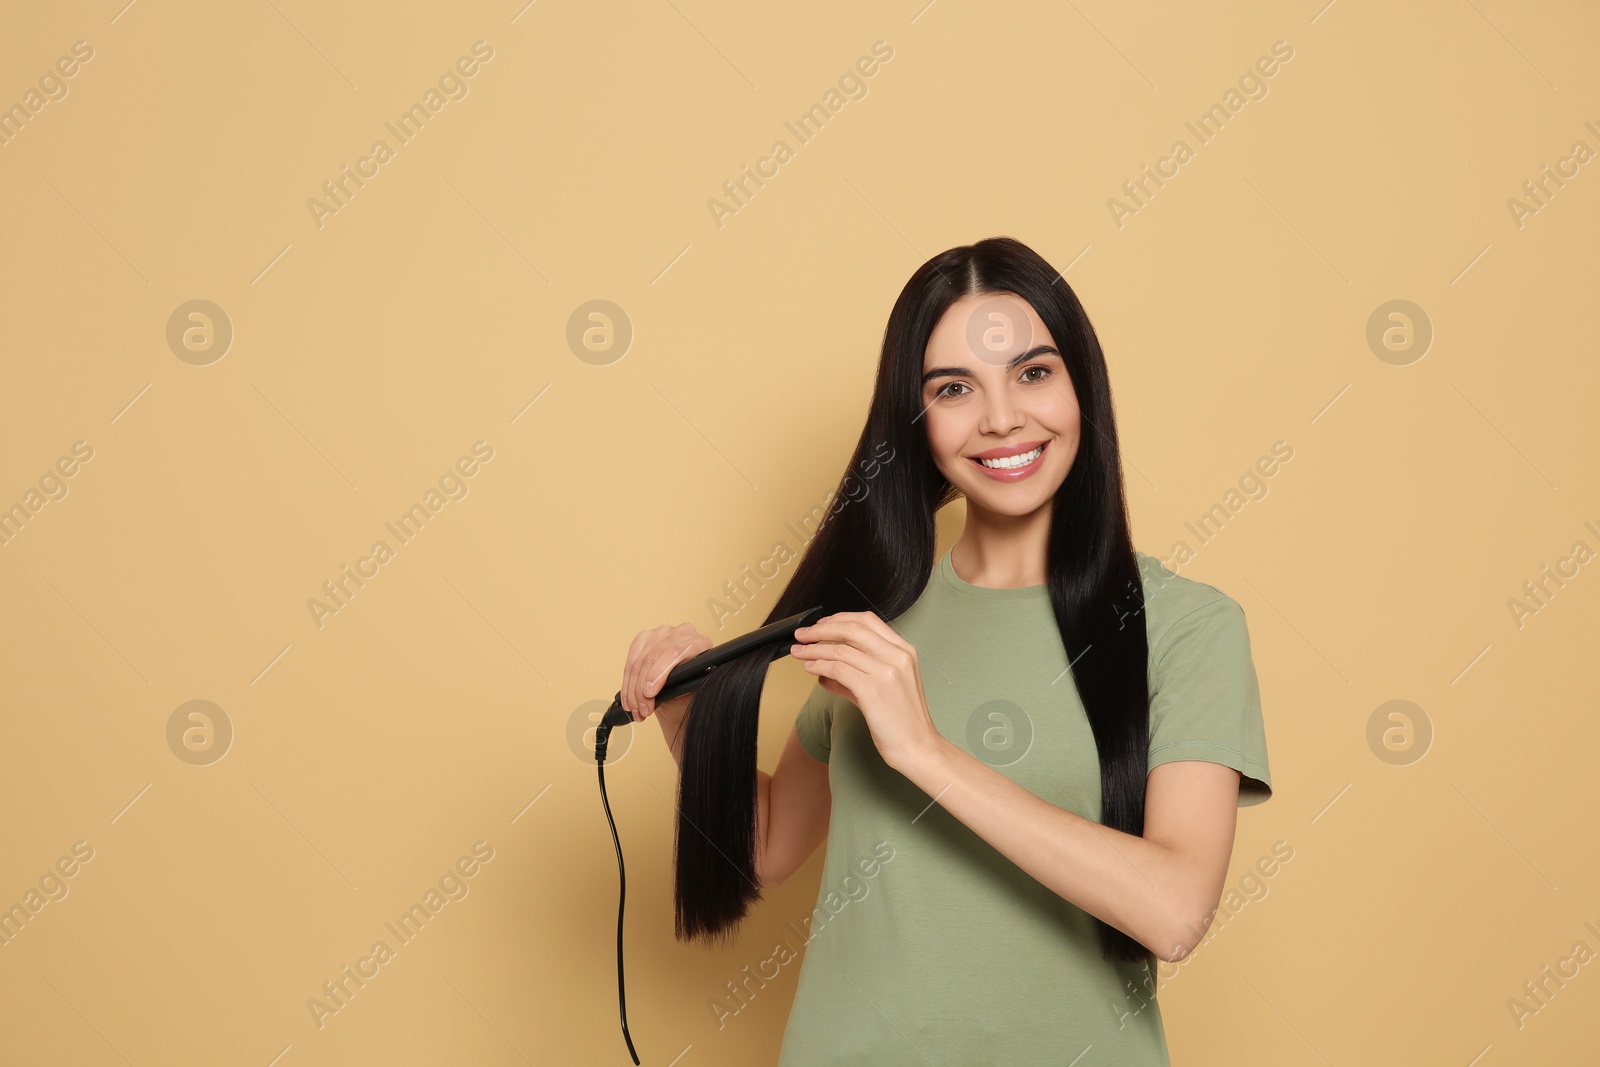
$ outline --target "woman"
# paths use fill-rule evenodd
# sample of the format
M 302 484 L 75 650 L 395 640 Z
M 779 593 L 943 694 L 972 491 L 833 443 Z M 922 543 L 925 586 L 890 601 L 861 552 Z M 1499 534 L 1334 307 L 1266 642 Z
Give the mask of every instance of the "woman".
M 779 1065 L 1067 1062 L 1167 1065 L 1154 962 L 1183 960 L 1199 943 L 1221 898 L 1239 807 L 1268 799 L 1271 788 L 1258 690 L 1243 609 L 1215 587 L 1178 576 L 1131 545 L 1107 367 L 1091 323 L 1062 275 L 1024 244 L 1000 236 L 943 252 L 919 268 L 899 296 L 887 325 L 871 409 L 842 489 L 766 622 L 821 604 L 832 613 L 799 633 L 791 652 L 817 680 L 772 775 L 755 768 L 755 729 L 766 655 L 721 668 L 693 694 L 656 707 L 652 699 L 670 668 L 712 644 L 687 624 L 641 632 L 629 650 L 621 697 L 636 719 L 657 713 L 681 773 L 677 881 L 679 937 L 725 936 L 764 887 L 781 884 L 827 838 L 825 868 Z M 950 551 L 934 559 L 935 511 L 958 496 L 966 498 L 966 525 Z

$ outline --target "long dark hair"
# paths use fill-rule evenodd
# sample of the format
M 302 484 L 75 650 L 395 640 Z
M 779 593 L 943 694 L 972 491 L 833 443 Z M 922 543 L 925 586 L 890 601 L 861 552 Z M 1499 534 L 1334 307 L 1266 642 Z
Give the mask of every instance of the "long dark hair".
M 855 471 L 878 467 L 868 493 L 825 515 L 764 624 L 821 605 L 830 613 L 871 610 L 889 622 L 913 605 L 927 585 L 935 559 L 935 512 L 961 494 L 936 468 L 922 423 L 921 380 L 926 347 L 937 322 L 954 301 L 971 294 L 1011 293 L 1031 304 L 1060 350 L 1078 400 L 1083 431 L 1071 470 L 1052 500 L 1046 569 L 1048 593 L 1072 675 L 1097 745 L 1102 785 L 1102 823 L 1142 837 L 1149 729 L 1148 654 L 1139 571 L 1129 531 L 1116 426 L 1106 364 L 1091 322 L 1065 279 L 1031 248 L 1009 237 L 994 237 L 939 253 L 920 267 L 902 290 L 889 316 L 869 414 L 837 498 L 844 498 Z M 675 896 L 677 938 L 717 942 L 728 936 L 761 892 L 755 876 L 758 711 L 770 654 L 758 653 L 718 669 L 695 691 L 686 720 L 678 805 Z M 1096 918 L 1105 960 L 1150 962 L 1152 951 L 1127 934 Z

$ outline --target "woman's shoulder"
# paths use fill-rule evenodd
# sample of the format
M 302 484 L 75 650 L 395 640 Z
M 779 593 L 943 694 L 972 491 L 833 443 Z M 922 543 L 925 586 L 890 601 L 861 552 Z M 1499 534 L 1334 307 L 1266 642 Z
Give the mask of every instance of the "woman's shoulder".
M 1156 648 L 1172 625 L 1187 616 L 1205 609 L 1215 612 L 1230 612 L 1235 609 L 1242 610 L 1233 598 L 1214 585 L 1179 574 L 1160 559 L 1135 549 L 1140 571 L 1146 617 L 1146 625 L 1151 649 Z

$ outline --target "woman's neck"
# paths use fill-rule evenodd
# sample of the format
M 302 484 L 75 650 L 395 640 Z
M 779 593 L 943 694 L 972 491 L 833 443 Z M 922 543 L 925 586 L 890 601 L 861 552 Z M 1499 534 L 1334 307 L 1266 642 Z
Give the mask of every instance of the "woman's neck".
M 1048 506 L 1028 516 L 997 515 L 978 511 L 970 507 L 962 534 L 951 548 L 951 563 L 959 578 L 972 585 L 993 588 L 1023 588 L 1045 584 L 1050 514 Z

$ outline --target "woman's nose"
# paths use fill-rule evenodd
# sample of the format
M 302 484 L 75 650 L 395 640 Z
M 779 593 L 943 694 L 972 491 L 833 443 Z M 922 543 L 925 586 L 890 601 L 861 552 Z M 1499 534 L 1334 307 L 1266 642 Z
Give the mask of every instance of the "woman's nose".
M 985 405 L 981 428 L 986 432 L 1005 434 L 1019 427 L 1022 421 L 1019 408 L 1008 389 L 991 390 Z

